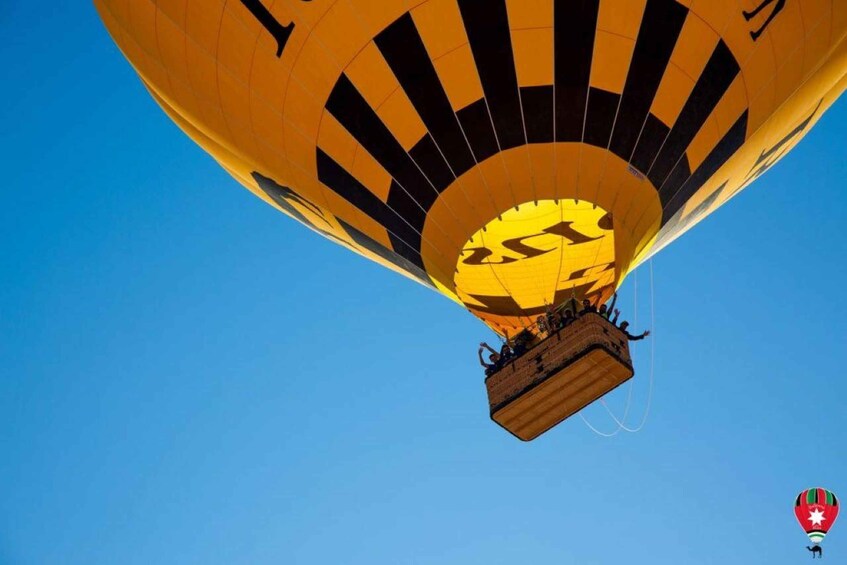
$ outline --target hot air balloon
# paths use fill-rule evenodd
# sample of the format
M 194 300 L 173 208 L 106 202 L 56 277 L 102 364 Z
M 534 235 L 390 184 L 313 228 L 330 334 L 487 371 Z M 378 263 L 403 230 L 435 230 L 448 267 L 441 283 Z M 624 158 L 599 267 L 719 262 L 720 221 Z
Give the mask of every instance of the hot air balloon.
M 847 3 L 822 0 L 148 0 L 94 0 L 95 5 L 110 34 L 161 108 L 241 184 L 271 205 L 325 237 L 450 298 L 502 336 L 523 332 L 546 307 L 573 298 L 606 301 L 632 270 L 761 176 L 799 142 L 847 86 Z M 594 392 L 601 394 L 627 378 L 628 352 L 617 359 L 625 368 Z M 567 416 L 567 410 L 548 417 L 553 424 Z
M 802 491 L 796 498 L 794 509 L 795 515 L 800 525 L 814 544 L 821 543 L 837 518 L 839 510 L 839 503 L 834 493 L 822 488 L 813 488 Z

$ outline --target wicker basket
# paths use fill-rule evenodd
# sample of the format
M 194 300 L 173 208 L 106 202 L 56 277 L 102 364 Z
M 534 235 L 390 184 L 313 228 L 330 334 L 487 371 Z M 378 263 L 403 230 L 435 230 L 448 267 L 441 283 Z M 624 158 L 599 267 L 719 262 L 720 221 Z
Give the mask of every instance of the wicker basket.
M 525 441 L 532 440 L 629 379 L 634 375 L 628 347 L 628 340 L 622 331 L 598 314 L 588 313 L 578 318 L 567 327 L 549 336 L 519 358 L 510 362 L 500 370 L 486 378 L 491 418 L 515 436 Z

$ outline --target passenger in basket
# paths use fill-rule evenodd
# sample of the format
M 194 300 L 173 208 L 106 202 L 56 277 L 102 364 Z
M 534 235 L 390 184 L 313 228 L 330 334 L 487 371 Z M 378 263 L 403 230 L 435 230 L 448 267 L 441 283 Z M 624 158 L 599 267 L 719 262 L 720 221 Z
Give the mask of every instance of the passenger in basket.
M 611 320 L 610 320 L 613 325 L 617 325 L 617 323 L 620 312 L 618 309 L 614 309 L 614 315 Z
M 536 324 L 539 334 L 547 333 L 547 334 L 551 333 L 547 326 L 546 320 L 543 315 L 539 315 L 536 320 Z
M 520 358 L 528 349 L 529 344 L 534 338 L 533 334 L 525 329 L 516 335 L 513 341 L 513 358 Z
M 546 309 L 545 315 L 548 332 L 551 334 L 560 328 L 558 316 L 553 307 L 548 305 Z
M 590 312 L 596 313 L 598 311 L 596 306 L 593 305 L 589 299 L 585 298 L 582 302 L 582 309 L 579 314 L 581 315 Z
M 484 367 L 486 376 L 491 375 L 502 367 L 502 358 L 497 352 L 486 343 L 482 342 L 479 347 L 478 354 L 480 364 Z M 490 364 L 485 362 L 482 355 L 484 347 L 490 351 L 489 357 Z
M 562 315 L 562 327 L 566 327 L 572 323 L 575 319 L 573 313 L 570 309 L 566 309 Z
M 556 310 L 556 314 L 555 318 L 557 326 L 557 329 L 561 329 L 565 327 L 565 322 L 564 311 L 560 309 Z
M 650 331 L 648 330 L 644 331 L 641 335 L 635 336 L 629 333 L 627 329 L 630 322 L 624 321 L 620 323 L 620 328 L 623 332 L 630 341 L 640 340 L 650 335 Z
M 605 318 L 609 319 L 613 311 L 615 311 L 615 306 L 617 299 L 617 293 L 614 293 L 611 303 L 608 307 L 605 304 L 600 307 L 599 314 Z
M 501 347 L 499 355 L 500 355 L 501 366 L 506 364 L 510 360 L 512 359 L 513 353 L 511 348 L 508 342 L 505 342 Z

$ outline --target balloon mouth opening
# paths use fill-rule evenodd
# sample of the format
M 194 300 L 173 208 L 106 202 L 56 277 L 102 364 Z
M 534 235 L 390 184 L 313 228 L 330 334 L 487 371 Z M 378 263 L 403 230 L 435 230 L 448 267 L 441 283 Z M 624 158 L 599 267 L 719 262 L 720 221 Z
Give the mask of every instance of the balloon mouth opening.
M 453 282 L 458 296 L 471 311 L 488 322 L 490 318 L 501 318 L 498 323 L 518 328 L 545 311 L 547 306 L 555 305 L 573 297 L 579 300 L 601 294 L 610 294 L 617 278 L 613 217 L 604 209 L 587 200 L 564 199 L 523 202 L 501 213 L 470 236 L 458 256 Z

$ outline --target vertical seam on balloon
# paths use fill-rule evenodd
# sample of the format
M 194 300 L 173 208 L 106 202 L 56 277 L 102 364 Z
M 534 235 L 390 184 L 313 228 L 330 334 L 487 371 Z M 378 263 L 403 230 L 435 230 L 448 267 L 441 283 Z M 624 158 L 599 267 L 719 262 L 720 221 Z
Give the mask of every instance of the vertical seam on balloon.
M 834 33 L 835 35 L 835 30 L 834 26 L 830 24 L 830 29 L 828 45 L 831 49 L 831 47 L 835 41 Z M 829 6 L 829 13 L 830 19 L 834 12 L 835 0 L 831 0 Z
M 591 80 L 593 75 L 594 61 L 594 57 L 593 53 L 597 42 L 597 34 L 599 23 L 599 18 L 600 0 L 597 0 L 597 12 L 594 23 L 594 36 L 592 47 L 592 55 L 591 66 L 589 70 L 589 77 L 586 86 L 585 102 L 583 109 L 583 120 L 578 151 L 578 155 L 576 171 L 575 195 L 575 201 L 578 201 L 580 196 L 580 175 L 583 151 L 585 143 L 584 139 L 587 120 L 587 113 L 591 90 Z
M 255 35 L 248 71 L 246 88 L 247 86 L 248 98 L 247 102 L 249 125 L 250 131 L 255 143 L 259 144 L 265 142 L 257 133 L 254 124 L 253 101 L 253 75 L 256 57 L 258 51 L 260 39 L 262 36 L 262 29 L 260 28 Z M 285 119 L 280 119 L 282 152 L 285 156 Z M 328 202 L 326 197 L 322 190 L 319 190 L 322 198 L 328 210 L 329 210 Z M 282 112 L 278 112 L 278 116 L 282 118 Z M 288 162 L 287 158 L 283 161 Z M 289 71 L 289 78 L 291 73 Z
M 552 1 L 552 29 L 553 39 L 551 47 L 552 55 L 552 71 L 553 75 L 552 98 L 552 121 L 553 135 L 552 139 L 553 167 L 553 186 L 554 200 L 558 203 L 560 215 L 560 222 L 564 222 L 564 211 L 563 207 L 564 203 L 559 197 L 557 150 L 558 145 L 557 140 L 556 86 L 555 73 L 556 65 L 555 32 L 556 10 L 557 1 Z M 560 253 L 559 264 L 557 270 L 557 275 L 556 288 L 558 288 L 560 280 L 564 257 L 564 246 L 560 246 Z
M 555 29 L 556 15 L 556 7 L 558 3 L 554 0 L 552 3 L 552 27 L 553 39 L 551 47 L 552 53 L 552 70 L 553 74 L 552 103 L 552 118 L 553 136 L 552 140 L 553 160 L 553 184 L 554 198 L 558 204 L 560 216 L 560 222 L 564 222 L 564 200 L 559 198 L 558 168 L 557 153 L 558 144 L 557 139 L 557 131 L 556 76 L 555 72 L 556 66 L 556 33 Z M 554 292 L 554 301 L 555 299 L 555 293 L 561 281 L 562 269 L 564 261 L 565 247 L 563 244 L 560 248 L 559 264 L 557 270 Z M 574 282 L 571 286 L 572 294 L 576 286 Z
M 233 145 L 237 145 L 238 141 L 233 132 L 232 127 L 223 106 L 223 99 L 220 86 L 220 71 L 221 63 L 218 57 L 220 49 L 220 44 L 222 33 L 223 22 L 226 15 L 228 0 L 224 0 L 218 24 L 217 34 L 215 42 L 215 51 L 213 56 L 215 71 L 215 88 L 217 96 L 218 107 L 228 134 L 231 140 Z
M 156 48 L 159 60 L 162 61 L 162 65 L 167 79 L 169 89 L 173 94 L 175 99 L 175 93 L 171 79 L 170 72 L 163 60 L 159 39 L 158 28 L 158 22 L 160 10 L 158 6 L 158 2 L 154 1 L 153 11 L 154 9 L 154 33 Z
M 802 32 L 803 53 L 802 54 L 800 68 L 805 69 L 806 50 L 805 47 L 806 31 L 805 20 L 803 14 L 802 4 L 798 4 L 798 8 L 797 8 L 800 20 Z
M 307 28 L 308 32 L 304 38 L 302 43 L 297 51 L 292 54 L 292 61 L 289 73 L 289 80 L 283 93 L 280 108 L 284 120 L 284 113 L 288 95 L 290 80 L 296 80 L 294 71 L 300 55 L 303 49 L 311 37 L 314 30 L 335 5 L 339 0 L 333 0 L 332 2 L 320 16 L 313 26 L 309 26 L 302 17 L 302 12 L 296 9 L 294 4 L 289 6 L 298 17 L 300 25 Z M 316 96 L 312 93 L 298 80 L 298 84 L 307 92 L 312 96 L 313 100 L 318 100 Z M 324 47 L 324 50 L 327 51 L 331 58 L 335 59 L 334 55 Z M 285 151 L 285 139 L 283 134 L 283 148 Z
M 515 58 L 514 46 L 512 50 L 515 66 L 516 88 L 520 112 L 520 115 L 524 141 L 523 147 L 515 149 L 526 153 L 527 162 L 529 167 L 530 179 L 535 204 L 537 208 L 538 195 L 533 164 L 531 154 L 526 128 L 526 124 L 519 78 L 517 71 L 517 61 Z M 540 265 L 533 265 L 538 281 L 535 285 L 540 291 L 539 294 L 546 305 L 547 303 L 544 291 L 543 276 L 543 271 Z M 556 272 L 554 276 L 553 285 L 553 291 L 551 294 L 551 302 L 555 300 L 555 292 L 559 282 L 560 273 Z M 510 42 L 512 42 L 511 28 L 509 25 L 508 29 Z M 506 9 L 507 15 L 507 23 L 508 21 L 508 9 Z M 532 262 L 532 258 L 528 261 Z

